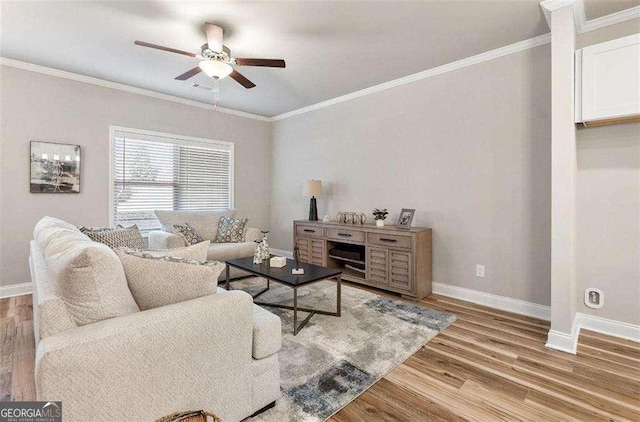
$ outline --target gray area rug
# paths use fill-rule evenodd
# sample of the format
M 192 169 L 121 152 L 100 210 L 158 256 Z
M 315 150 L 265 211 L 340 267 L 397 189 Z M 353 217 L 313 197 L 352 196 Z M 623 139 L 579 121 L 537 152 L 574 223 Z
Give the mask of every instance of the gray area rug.
M 315 314 L 297 336 L 293 336 L 293 311 L 268 307 L 264 307 L 282 318 L 283 330 L 283 347 L 279 354 L 282 396 L 275 407 L 249 420 L 253 422 L 322 421 L 330 417 L 405 360 L 456 319 L 455 315 L 436 311 L 423 306 L 386 298 L 370 292 L 343 285 L 342 290 L 342 317 L 335 317 Z M 336 287 L 334 281 L 324 281 L 299 289 L 298 298 L 299 306 L 334 311 L 336 302 Z M 263 302 L 292 304 L 293 290 L 273 282 L 270 290 L 256 300 Z M 266 282 L 258 277 L 232 282 L 232 288 L 254 293 L 265 287 Z M 308 314 L 299 311 L 297 321 L 302 321 Z

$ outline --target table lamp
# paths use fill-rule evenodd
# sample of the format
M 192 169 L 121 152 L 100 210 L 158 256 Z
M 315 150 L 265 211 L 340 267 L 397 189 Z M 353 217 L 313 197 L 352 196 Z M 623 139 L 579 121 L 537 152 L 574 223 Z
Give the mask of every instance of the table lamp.
M 316 196 L 320 196 L 322 193 L 322 182 L 319 180 L 310 180 L 306 182 L 306 183 L 303 195 L 311 197 L 310 201 L 309 214 L 309 221 L 317 221 L 318 219 L 316 199 Z

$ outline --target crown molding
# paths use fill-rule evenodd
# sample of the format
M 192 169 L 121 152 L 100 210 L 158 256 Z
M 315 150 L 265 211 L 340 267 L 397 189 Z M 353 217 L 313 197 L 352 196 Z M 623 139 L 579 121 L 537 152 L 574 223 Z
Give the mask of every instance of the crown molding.
M 576 9 L 580 11 L 577 20 L 576 18 L 577 32 L 580 34 L 597 30 L 613 25 L 634 19 L 640 18 L 640 6 L 635 7 L 587 21 L 585 16 L 584 7 L 584 0 L 577 0 Z
M 62 78 L 126 92 L 172 102 L 180 104 L 204 109 L 240 117 L 263 121 L 271 121 L 269 117 L 222 107 L 216 107 L 210 104 L 187 99 L 175 96 L 105 80 L 34 64 L 17 60 L 0 57 L 0 65 L 16 68 L 33 72 Z
M 591 20 L 586 19 L 585 7 L 584 0 L 546 0 L 539 3 L 550 28 L 550 20 L 551 12 L 564 7 L 574 5 L 573 9 L 575 19 L 576 33 L 581 34 L 593 31 L 634 19 L 640 18 L 640 6 L 627 9 Z
M 272 117 L 270 121 L 276 121 L 281 120 L 327 107 L 399 86 L 436 76 L 508 55 L 550 43 L 551 39 L 550 34 L 545 34 L 540 36 L 486 52 L 414 74 L 377 85 L 361 90 L 288 112 Z

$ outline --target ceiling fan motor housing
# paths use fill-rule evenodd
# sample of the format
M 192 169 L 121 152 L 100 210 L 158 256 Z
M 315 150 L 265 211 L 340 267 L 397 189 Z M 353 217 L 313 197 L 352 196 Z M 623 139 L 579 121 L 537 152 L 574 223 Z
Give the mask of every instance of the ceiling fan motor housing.
M 217 52 L 209 48 L 208 43 L 206 43 L 201 46 L 201 56 L 205 59 L 225 62 L 226 63 L 232 63 L 233 61 L 230 55 L 230 49 L 223 45 L 223 52 Z

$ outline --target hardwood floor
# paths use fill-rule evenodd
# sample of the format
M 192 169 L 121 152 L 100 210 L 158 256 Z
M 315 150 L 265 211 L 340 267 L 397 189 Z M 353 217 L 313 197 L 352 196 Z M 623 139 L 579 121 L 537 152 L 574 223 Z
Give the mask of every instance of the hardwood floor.
M 458 320 L 376 384 L 331 418 L 330 422 L 361 421 L 502 420 L 543 421 L 547 420 L 620 421 L 640 421 L 640 344 L 582 330 L 577 355 L 570 355 L 544 347 L 549 324 L 545 321 L 501 311 L 437 295 L 431 295 L 422 301 L 425 305 L 438 310 L 455 313 Z M 33 378 L 34 351 L 31 295 L 0 300 L 0 400 L 31 400 L 35 398 Z

